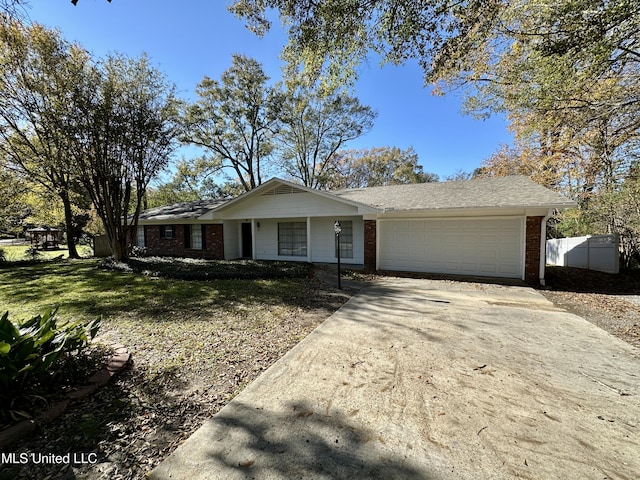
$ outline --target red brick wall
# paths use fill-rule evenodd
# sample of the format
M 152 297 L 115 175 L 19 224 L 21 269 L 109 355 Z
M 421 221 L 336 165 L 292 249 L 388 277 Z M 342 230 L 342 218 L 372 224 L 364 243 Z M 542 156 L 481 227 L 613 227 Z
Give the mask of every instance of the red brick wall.
M 367 271 L 376 271 L 376 220 L 364 220 L 364 266 Z
M 534 217 L 526 217 L 526 234 L 525 257 L 525 280 L 527 283 L 536 285 L 539 283 L 540 265 L 540 251 L 541 229 L 541 223 L 544 217 L 540 216 Z
M 223 224 L 210 224 L 206 225 L 205 236 L 206 238 L 205 245 L 207 252 L 209 252 L 211 256 L 207 257 L 208 258 L 221 260 L 224 259 L 224 247 Z
M 149 225 L 145 226 L 145 244 L 149 255 L 176 256 L 183 257 L 213 259 L 224 259 L 224 251 L 223 228 L 223 224 L 207 224 L 205 227 L 204 238 L 205 244 L 202 250 L 187 249 L 184 247 L 185 243 L 185 225 L 173 225 L 175 233 L 175 238 L 161 238 L 160 234 L 161 230 L 161 225 Z

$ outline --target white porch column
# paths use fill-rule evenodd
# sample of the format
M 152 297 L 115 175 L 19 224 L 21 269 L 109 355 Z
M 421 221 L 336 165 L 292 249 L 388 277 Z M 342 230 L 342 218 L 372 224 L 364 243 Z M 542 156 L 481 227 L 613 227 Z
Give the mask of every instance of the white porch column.
M 308 216 L 306 219 L 307 233 L 307 262 L 311 263 L 312 255 L 312 246 L 311 225 L 311 217 Z
M 252 250 L 252 259 L 255 260 L 256 258 L 256 234 L 257 230 L 256 225 L 256 221 L 253 217 L 251 220 L 251 230 Z
M 379 219 L 381 218 L 376 218 L 376 257 L 375 266 L 376 272 L 379 268 L 380 262 L 380 254 L 381 224 L 383 220 Z

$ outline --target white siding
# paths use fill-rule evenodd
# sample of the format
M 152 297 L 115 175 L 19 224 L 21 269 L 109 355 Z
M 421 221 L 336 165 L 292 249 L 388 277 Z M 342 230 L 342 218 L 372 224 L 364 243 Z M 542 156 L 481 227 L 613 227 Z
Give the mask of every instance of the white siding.
M 274 195 L 258 195 L 244 201 L 221 212 L 221 216 L 226 219 L 273 218 L 298 218 L 330 216 L 351 215 L 357 214 L 357 207 L 353 206 L 315 194 L 306 192 Z
M 307 262 L 307 256 L 299 256 L 291 257 L 278 255 L 278 219 L 259 219 L 260 227 L 255 230 L 256 259 L 265 260 L 289 260 Z M 284 221 L 290 222 L 293 221 L 306 222 L 306 218 L 288 218 Z
M 234 221 L 225 221 L 223 229 L 224 241 L 224 259 L 236 259 L 241 257 L 241 252 L 240 247 L 241 243 L 240 234 L 240 222 Z
M 312 262 L 323 263 L 335 263 L 337 260 L 335 256 L 335 236 L 333 224 L 337 220 L 345 221 L 349 220 L 353 222 L 353 258 L 344 258 L 340 261 L 345 264 L 362 264 L 364 260 L 364 223 L 361 217 L 350 217 L 341 216 L 337 217 L 311 218 L 311 238 L 310 249 Z M 292 256 L 278 256 L 278 222 L 306 222 L 306 218 L 301 218 L 259 219 L 260 227 L 255 230 L 256 250 L 256 259 L 268 260 L 307 261 L 308 257 Z
M 336 263 L 337 259 L 335 253 L 335 241 L 334 224 L 336 220 L 353 222 L 353 258 L 341 258 L 341 263 L 348 264 L 355 264 L 360 265 L 364 263 L 364 223 L 361 217 L 332 217 L 330 218 L 316 218 L 312 219 L 312 262 L 323 263 Z
M 385 220 L 380 222 L 380 235 L 378 241 L 379 256 L 378 260 L 380 269 L 405 271 L 411 271 L 514 278 L 522 278 L 524 265 L 523 218 L 487 218 L 483 219 L 455 218 L 453 219 L 429 219 Z

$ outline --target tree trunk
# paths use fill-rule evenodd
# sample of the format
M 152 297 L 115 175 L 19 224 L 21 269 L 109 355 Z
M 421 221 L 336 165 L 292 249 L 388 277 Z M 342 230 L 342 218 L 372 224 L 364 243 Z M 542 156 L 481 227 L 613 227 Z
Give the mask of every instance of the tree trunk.
M 112 238 L 114 239 L 110 239 L 111 243 L 112 251 L 114 259 L 119 262 L 127 262 L 129 258 L 128 251 L 126 244 L 126 242 L 123 242 L 122 239 L 116 238 Z
M 70 198 L 69 200 L 69 192 L 66 190 L 62 190 L 59 195 L 63 203 L 65 218 L 65 224 L 67 241 L 68 253 L 69 258 L 73 258 L 75 259 L 80 258 L 75 245 L 75 228 L 73 222 L 73 217 Z

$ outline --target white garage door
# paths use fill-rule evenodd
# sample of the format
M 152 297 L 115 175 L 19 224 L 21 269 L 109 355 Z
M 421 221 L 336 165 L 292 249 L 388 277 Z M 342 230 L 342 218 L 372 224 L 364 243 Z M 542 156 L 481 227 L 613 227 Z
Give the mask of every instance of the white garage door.
M 379 257 L 379 269 L 482 276 L 521 278 L 523 273 L 523 218 L 457 219 L 380 220 Z

